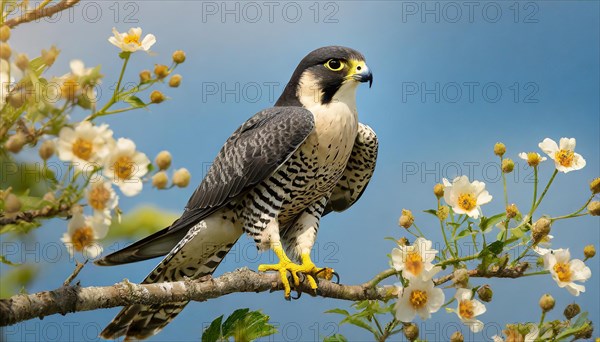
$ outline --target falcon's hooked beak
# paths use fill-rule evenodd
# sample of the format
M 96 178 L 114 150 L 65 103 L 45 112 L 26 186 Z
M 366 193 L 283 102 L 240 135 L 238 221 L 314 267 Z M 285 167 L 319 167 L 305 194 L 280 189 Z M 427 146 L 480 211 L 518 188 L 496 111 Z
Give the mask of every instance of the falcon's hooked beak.
M 369 82 L 369 87 L 371 87 L 373 80 L 373 76 L 369 68 L 364 61 L 359 61 L 353 60 L 350 64 L 350 72 L 349 76 L 355 80 L 362 83 Z

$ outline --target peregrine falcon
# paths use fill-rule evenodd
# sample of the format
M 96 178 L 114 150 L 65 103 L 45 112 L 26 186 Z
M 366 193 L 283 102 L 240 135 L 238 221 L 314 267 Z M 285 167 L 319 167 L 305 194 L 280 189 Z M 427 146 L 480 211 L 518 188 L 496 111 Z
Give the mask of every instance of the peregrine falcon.
M 166 255 L 142 283 L 166 282 L 211 275 L 244 231 L 262 251 L 270 249 L 280 258 L 277 264 L 259 266 L 258 271 L 279 271 L 286 298 L 290 297 L 289 272 L 295 285 L 299 284 L 298 273 L 303 274 L 313 289 L 317 290 L 316 278 L 332 279 L 333 269 L 317 267 L 311 260 L 310 253 L 316 238 L 321 217 L 333 211 L 340 212 L 348 208 L 359 199 L 369 182 L 375 167 L 378 145 L 377 137 L 370 127 L 358 122 L 355 97 L 357 86 L 362 82 L 372 83 L 373 78 L 362 54 L 348 47 L 330 46 L 312 51 L 300 62 L 274 107 L 259 112 L 242 124 L 226 141 L 203 180 L 189 200 L 181 217 L 168 227 L 97 261 L 97 265 L 118 265 Z M 124 308 L 101 333 L 102 338 L 113 339 L 124 335 L 129 338 L 143 339 L 160 332 L 189 302 L 176 302 L 151 305 L 132 305 Z

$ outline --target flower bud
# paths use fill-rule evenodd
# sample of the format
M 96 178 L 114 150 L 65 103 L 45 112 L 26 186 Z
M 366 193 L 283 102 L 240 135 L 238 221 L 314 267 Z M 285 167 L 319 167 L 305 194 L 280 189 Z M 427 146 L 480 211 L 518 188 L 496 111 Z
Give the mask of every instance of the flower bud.
M 444 185 L 439 183 L 435 185 L 433 189 L 434 194 L 438 199 L 443 197 L 444 195 Z
M 41 160 L 46 160 L 50 158 L 54 154 L 55 150 L 55 145 L 54 141 L 50 140 L 45 140 L 41 145 L 39 149 L 39 156 L 43 159 Z
M 575 303 L 573 303 L 566 306 L 563 313 L 565 317 L 569 320 L 573 318 L 579 314 L 581 310 L 579 305 Z
M 416 324 L 412 323 L 405 325 L 403 329 L 405 337 L 410 341 L 415 341 L 419 336 L 419 330 Z
M 26 144 L 27 140 L 26 135 L 21 132 L 17 132 L 17 133 L 9 137 L 5 144 L 5 148 L 9 151 L 16 154 L 20 152 L 25 144 Z
M 595 246 L 590 244 L 585 246 L 583 251 L 584 253 L 585 258 L 588 259 L 593 258 L 596 254 Z
M 150 71 L 148 70 L 142 70 L 139 75 L 140 81 L 141 84 L 149 82 L 152 78 L 152 75 Z
M 539 305 L 543 312 L 547 312 L 551 311 L 554 307 L 555 305 L 555 301 L 553 297 L 549 294 L 546 294 L 542 295 L 539 301 Z
M 464 337 L 462 333 L 460 331 L 456 331 L 451 335 L 450 340 L 450 342 L 462 342 L 464 341 Z
M 168 177 L 165 171 L 161 171 L 157 173 L 152 177 L 152 185 L 158 189 L 165 189 L 168 183 Z
M 29 66 L 29 59 L 27 55 L 23 53 L 19 53 L 15 58 L 15 65 L 22 71 L 26 70 Z
M 83 207 L 81 205 L 77 204 L 75 205 L 73 205 L 70 210 L 70 214 L 73 215 L 82 214 L 83 212 Z
M 182 76 L 178 74 L 176 74 L 172 76 L 169 81 L 169 86 L 174 88 L 179 87 L 180 84 L 182 79 Z
M 154 70 L 154 74 L 160 79 L 162 79 L 168 76 L 169 72 L 168 67 L 165 65 L 156 64 Z
M 43 61 L 45 65 L 49 67 L 53 65 L 60 52 L 55 46 L 53 46 L 48 50 L 42 50 L 41 55 L 42 61 Z
M 179 64 L 183 63 L 186 59 L 186 55 L 185 55 L 184 51 L 180 50 L 176 50 L 172 55 L 172 59 L 174 63 Z
M 542 162 L 542 158 L 540 154 L 535 152 L 531 152 L 527 153 L 527 161 L 528 165 L 534 167 L 538 165 Z
M 456 269 L 453 273 L 453 280 L 452 278 L 453 283 L 459 287 L 465 288 L 467 286 L 469 279 L 469 275 L 467 270 L 463 268 L 459 268 L 461 269 Z
M 506 151 L 506 147 L 503 143 L 499 142 L 494 145 L 494 154 L 495 154 L 500 157 L 504 155 Z
M 483 285 L 485 286 L 481 286 L 477 291 L 477 293 L 480 299 L 485 302 L 491 302 L 491 301 L 493 297 L 493 292 L 490 286 L 488 285 Z
M 593 331 L 593 325 L 590 324 L 592 323 L 589 323 L 585 325 L 584 326 L 581 330 L 574 334 L 575 339 L 573 340 L 582 339 L 589 339 L 592 337 Z
M 173 176 L 173 184 L 181 188 L 185 187 L 189 184 L 191 176 L 188 170 L 184 168 L 183 168 L 176 170 Z
M 532 232 L 532 237 L 534 241 L 534 244 L 536 244 L 543 240 L 549 233 L 551 229 L 551 220 L 545 217 L 542 217 L 536 221 L 533 225 Z
M 502 160 L 502 165 L 501 165 L 503 173 L 511 173 L 514 169 L 514 163 L 512 159 L 508 158 Z
M 154 90 L 150 95 L 150 101 L 153 103 L 158 104 L 164 101 L 165 99 L 165 97 L 163 93 L 157 90 Z
M 541 256 L 536 259 L 536 266 L 539 267 L 543 267 L 544 265 L 544 261 L 543 256 L 542 258 Z
M 414 216 L 413 216 L 411 211 L 406 209 L 402 209 L 402 214 L 398 221 L 399 226 L 403 227 L 407 229 L 411 227 L 414 222 Z
M 28 94 L 27 93 L 24 89 L 17 89 L 11 93 L 8 97 L 7 99 L 10 104 L 13 108 L 20 108 L 26 102 L 28 98 Z
M 440 206 L 437 211 L 437 216 L 440 221 L 445 221 L 449 214 L 450 209 L 448 206 L 444 205 L 442 206 Z
M 0 28 L 0 41 L 5 42 L 9 40 L 10 38 L 11 32 L 10 28 L 6 25 L 2 25 Z
M 56 199 L 55 195 L 54 193 L 50 191 L 45 194 L 44 195 L 42 199 L 45 201 L 53 203 Z
M 587 208 L 589 212 L 590 215 L 595 216 L 600 216 L 600 202 L 598 201 L 594 201 L 590 203 Z
M 506 207 L 506 212 L 507 218 L 512 218 L 516 217 L 519 213 L 519 211 L 516 205 L 517 204 L 510 204 L 510 205 Z
M 397 242 L 399 246 L 408 246 L 409 244 L 409 242 L 407 238 L 405 237 L 401 237 L 403 238 L 400 238 Z
M 590 182 L 590 189 L 593 194 L 597 194 L 600 193 L 600 177 L 596 178 Z
M 19 212 L 21 208 L 21 202 L 17 196 L 11 193 L 9 194 L 8 194 L 4 200 L 4 211 L 11 214 L 14 213 Z
M 0 59 L 9 60 L 12 53 L 12 51 L 10 47 L 7 43 L 0 43 Z
M 155 159 L 155 163 L 159 168 L 161 170 L 165 170 L 169 168 L 171 164 L 172 160 L 171 154 L 167 151 L 160 151 L 162 152 L 158 153 Z

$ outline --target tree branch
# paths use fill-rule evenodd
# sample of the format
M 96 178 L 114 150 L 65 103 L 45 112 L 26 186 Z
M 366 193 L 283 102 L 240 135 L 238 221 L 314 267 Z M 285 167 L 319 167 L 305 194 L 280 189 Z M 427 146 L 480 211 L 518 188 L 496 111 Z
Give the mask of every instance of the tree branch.
M 217 278 L 205 278 L 197 280 L 187 280 L 168 283 L 146 284 L 133 284 L 126 280 L 112 286 L 96 287 L 64 286 L 55 290 L 26 295 L 16 295 L 8 299 L 0 300 L 0 326 L 12 325 L 16 323 L 38 317 L 42 318 L 50 315 L 92 310 L 138 304 L 151 304 L 182 301 L 204 301 L 236 292 L 255 292 L 276 291 L 284 290 L 277 273 L 257 273 L 246 268 L 242 268 L 233 272 L 224 274 Z M 320 279 L 318 295 L 324 297 L 351 300 L 382 299 L 389 295 L 384 287 L 369 288 L 365 285 L 341 285 Z M 303 282 L 298 290 L 310 293 L 310 288 L 307 282 Z
M 55 290 L 26 295 L 20 294 L 7 299 L 0 300 L 0 326 L 8 326 L 27 320 L 57 314 L 62 314 L 138 304 L 152 304 L 185 301 L 204 301 L 237 292 L 271 292 L 283 290 L 283 286 L 277 273 L 257 273 L 246 268 L 240 268 L 233 272 L 226 273 L 217 278 L 206 277 L 196 280 L 189 279 L 177 282 L 148 284 L 132 284 L 127 279 L 112 286 L 96 287 L 64 286 Z M 301 293 L 307 293 L 316 296 L 354 301 L 365 300 L 378 300 L 389 299 L 395 296 L 394 286 L 376 286 L 381 281 L 396 274 L 396 270 L 390 269 L 382 272 L 371 280 L 360 285 L 341 285 L 320 279 L 318 292 L 314 294 L 305 280 L 297 289 Z M 518 266 L 487 271 L 469 270 L 469 276 L 476 277 L 518 278 L 523 275 L 529 264 L 521 262 Z M 437 286 L 452 280 L 452 274 L 433 280 Z
M 0 216 L 0 227 L 5 225 L 12 224 L 17 224 L 20 222 L 32 222 L 37 219 L 44 218 L 53 218 L 57 216 L 66 216 L 71 208 L 71 206 L 67 204 L 62 204 L 56 207 L 51 206 L 47 206 L 41 209 L 24 211 L 16 213 L 12 215 Z
M 57 13 L 67 9 L 76 5 L 81 0 L 62 0 L 57 4 L 53 6 L 49 7 L 39 8 L 35 10 L 27 12 L 19 17 L 7 20 L 4 24 L 11 28 L 15 27 L 20 24 L 33 21 L 45 17 L 49 17 Z

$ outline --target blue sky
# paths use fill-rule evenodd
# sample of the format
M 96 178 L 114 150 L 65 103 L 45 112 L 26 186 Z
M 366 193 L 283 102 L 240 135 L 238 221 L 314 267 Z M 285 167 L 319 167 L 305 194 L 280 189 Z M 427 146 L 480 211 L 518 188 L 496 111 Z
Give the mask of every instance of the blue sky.
M 103 90 L 106 95 L 120 67 L 116 48 L 106 42 L 114 25 L 122 32 L 134 25 L 156 35 L 155 56 L 134 54 L 126 77 L 133 82 L 140 70 L 169 61 L 172 50 L 185 49 L 188 58 L 178 71 L 184 76 L 180 89 L 161 88 L 172 100 L 152 108 L 105 119 L 118 136 L 130 137 L 151 159 L 163 148 L 172 152 L 176 165 L 189 168 L 195 185 L 228 135 L 252 114 L 272 104 L 287 81 L 298 62 L 307 52 L 324 45 L 345 45 L 361 50 L 374 74 L 373 88 L 360 88 L 357 99 L 361 121 L 375 128 L 381 144 L 376 174 L 360 202 L 343 214 L 331 215 L 323 220 L 317 244 L 317 263 L 335 268 L 345 284 L 361 283 L 388 266 L 387 256 L 393 246 L 384 236 L 403 236 L 396 223 L 402 207 L 412 209 L 421 228 L 438 245 L 442 240 L 437 223 L 419 210 L 435 207 L 431 187 L 443 178 L 463 174 L 485 182 L 495 201 L 482 208 L 487 215 L 503 211 L 502 187 L 492 146 L 502 140 L 508 147 L 507 156 L 517 161 L 519 151 L 538 151 L 537 144 L 545 138 L 576 137 L 578 151 L 588 162 L 583 170 L 558 176 L 538 214 L 562 215 L 580 207 L 589 195 L 588 182 L 600 174 L 599 63 L 599 2 L 584 1 L 512 2 L 454 2 L 350 1 L 322 3 L 304 2 L 248 3 L 240 2 L 156 1 L 148 2 L 87 2 L 53 22 L 46 20 L 34 25 L 24 25 L 13 32 L 12 49 L 32 55 L 54 43 L 63 51 L 52 71 L 58 76 L 68 71 L 68 60 L 79 57 L 89 66 L 101 64 L 105 77 Z M 240 306 L 263 310 L 279 324 L 281 333 L 272 340 L 313 340 L 337 332 L 339 317 L 322 313 L 333 307 L 346 307 L 349 303 L 306 296 L 289 303 L 279 294 L 235 294 L 205 303 L 192 303 L 154 341 L 198 340 L 202 328 L 220 314 L 228 314 Z M 599 257 L 586 262 L 594 274 L 586 284 L 587 292 L 576 298 L 556 286 L 550 276 L 532 277 L 516 281 L 473 279 L 472 285 L 490 283 L 497 299 L 487 305 L 488 311 L 480 318 L 489 325 L 482 334 L 467 335 L 470 340 L 489 340 L 507 322 L 539 319 L 538 298 L 545 291 L 557 299 L 557 308 L 548 317 L 559 319 L 564 306 L 575 301 L 590 312 L 590 319 L 599 323 Z M 30 321 L 5 331 L 7 340 L 91 340 L 119 310 L 115 308 Z M 600 242 L 598 218 L 586 217 L 553 225 L 554 247 L 570 248 L 574 257 L 582 258 L 583 245 Z M 80 276 L 82 285 L 110 285 L 125 278 L 140 281 L 159 260 L 111 268 L 86 266 Z M 194 188 L 161 192 L 148 188 L 137 198 L 121 198 L 120 204 L 126 212 L 142 204 L 152 204 L 179 213 Z M 220 274 L 244 265 L 256 270 L 259 263 L 273 258 L 269 255 L 257 256 L 251 240 L 244 237 L 216 273 Z M 519 161 L 516 171 L 508 177 L 509 199 L 523 209 L 530 203 L 532 171 Z M 65 255 L 59 263 L 43 260 L 39 278 L 28 292 L 56 288 L 73 269 Z M 458 328 L 467 333 L 454 315 L 440 311 L 422 327 L 422 339 L 444 340 Z M 58 241 L 66 226 L 58 220 L 39 230 L 39 241 Z M 369 335 L 345 325 L 339 331 L 355 339 L 369 339 Z M 547 162 L 541 168 L 542 185 L 548 180 L 553 166 Z M 448 299 L 455 291 L 445 290 Z

